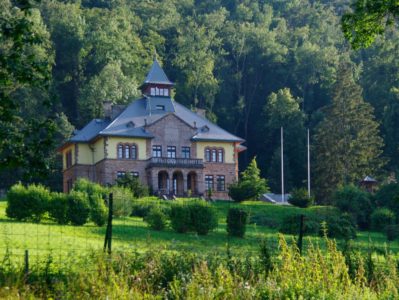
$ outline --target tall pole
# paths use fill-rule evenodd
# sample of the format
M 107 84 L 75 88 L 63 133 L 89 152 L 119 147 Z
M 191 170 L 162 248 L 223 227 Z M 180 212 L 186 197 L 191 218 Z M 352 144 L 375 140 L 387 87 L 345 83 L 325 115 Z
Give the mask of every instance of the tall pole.
M 307 131 L 307 173 L 308 181 L 307 179 L 308 187 L 308 196 L 310 199 L 311 195 L 310 180 L 310 137 L 309 128 Z
M 283 127 L 281 127 L 281 185 L 282 201 L 284 204 L 285 200 L 284 182 L 284 162 L 283 151 L 284 153 L 283 146 Z

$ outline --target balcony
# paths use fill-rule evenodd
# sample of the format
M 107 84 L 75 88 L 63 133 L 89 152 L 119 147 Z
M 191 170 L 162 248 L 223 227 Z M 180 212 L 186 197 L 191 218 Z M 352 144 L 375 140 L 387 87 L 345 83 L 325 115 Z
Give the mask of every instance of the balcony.
M 148 167 L 157 167 L 176 168 L 204 168 L 203 160 L 201 159 L 176 158 L 175 158 L 153 157 L 148 160 L 149 164 Z

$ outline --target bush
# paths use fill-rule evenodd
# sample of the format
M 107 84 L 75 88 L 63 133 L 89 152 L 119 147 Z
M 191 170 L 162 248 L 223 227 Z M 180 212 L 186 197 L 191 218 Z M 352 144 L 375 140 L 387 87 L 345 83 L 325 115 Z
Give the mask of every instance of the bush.
M 332 214 L 323 218 L 322 222 L 325 222 L 327 231 L 327 236 L 331 238 L 341 238 L 347 240 L 356 238 L 356 225 L 352 219 L 351 215 L 345 214 L 337 215 Z M 324 233 L 321 229 L 320 234 L 323 235 Z
M 91 199 L 90 207 L 90 219 L 98 226 L 102 226 L 106 223 L 108 215 L 108 210 L 105 204 L 103 199 L 100 197 L 96 198 Z
M 388 241 L 393 241 L 399 238 L 399 225 L 389 225 L 385 227 L 385 231 L 386 235 Z
M 55 220 L 58 224 L 67 224 L 69 223 L 68 214 L 68 195 L 63 193 L 52 193 L 51 195 L 51 199 L 48 206 L 48 211 L 51 218 Z
M 314 203 L 314 198 L 312 195 L 309 199 L 308 195 L 308 191 L 304 188 L 299 188 L 301 189 L 295 189 L 291 192 L 291 196 L 288 200 L 289 203 L 295 206 L 303 208 L 306 208 L 313 205 Z
M 6 214 L 8 217 L 16 219 L 22 221 L 29 221 L 40 222 L 40 221 L 47 210 L 49 202 L 51 198 L 49 190 L 45 186 L 32 184 L 26 188 L 20 183 L 11 187 L 11 188 L 7 194 L 7 203 Z
M 186 204 L 189 208 L 191 216 L 191 223 L 189 227 L 196 231 L 198 235 L 206 235 L 210 231 L 216 228 L 218 224 L 217 221 L 217 217 L 216 213 L 209 203 L 202 201 L 198 200 L 190 203 L 191 204 Z
M 191 228 L 191 212 L 189 206 L 183 203 L 178 203 L 180 204 L 174 204 L 172 205 L 170 214 L 171 226 L 176 232 L 180 233 L 184 233 L 188 232 Z
M 116 186 L 111 188 L 108 192 L 112 192 L 113 194 L 113 213 L 115 217 L 127 216 L 131 215 L 133 206 L 133 194 L 130 190 L 130 189 L 119 186 Z
M 164 213 L 160 208 L 160 207 L 155 206 L 153 207 L 152 207 L 147 215 L 144 219 L 144 221 L 148 223 L 149 227 L 154 230 L 162 230 L 166 227 L 167 223 L 167 217 Z
M 117 185 L 123 187 L 128 188 L 131 192 L 134 198 L 140 198 L 145 197 L 149 195 L 149 190 L 147 186 L 143 185 L 137 177 L 134 177 L 128 173 L 126 175 L 121 178 L 117 178 Z
M 359 188 L 352 185 L 348 185 L 340 188 L 336 190 L 333 196 L 335 206 L 343 212 L 351 214 L 355 218 L 356 222 L 360 229 L 368 229 L 370 225 L 370 217 L 372 210 L 372 206 L 370 198 L 370 194 L 364 191 Z
M 103 196 L 107 194 L 108 192 L 107 188 L 102 186 L 99 184 L 92 182 L 89 180 L 85 178 L 78 178 L 74 184 L 73 189 L 73 190 L 86 193 L 89 197 L 89 201 L 91 197 L 97 198 L 99 196 L 103 197 Z
M 83 192 L 75 191 L 73 190 L 68 196 L 68 220 L 74 225 L 83 225 L 88 222 L 87 221 L 89 217 L 90 212 L 90 208 L 87 194 Z
M 171 226 L 176 232 L 183 233 L 190 231 L 194 231 L 201 235 L 206 235 L 210 231 L 217 227 L 217 217 L 216 213 L 210 204 L 200 200 L 196 200 L 191 202 L 182 202 L 173 204 L 170 212 Z
M 390 209 L 396 214 L 397 218 L 399 218 L 399 184 L 395 183 L 391 183 L 381 186 L 379 189 L 376 193 L 374 197 L 377 205 L 379 206 L 386 207 Z
M 396 223 L 396 217 L 394 213 L 390 209 L 386 208 L 378 208 L 372 213 L 371 217 L 372 225 L 372 229 L 376 230 L 377 231 L 385 231 L 386 226 L 393 225 Z
M 246 226 L 248 214 L 243 210 L 236 208 L 230 208 L 228 211 L 227 218 L 226 223 L 227 221 L 227 231 L 230 236 L 244 237 L 246 229 Z

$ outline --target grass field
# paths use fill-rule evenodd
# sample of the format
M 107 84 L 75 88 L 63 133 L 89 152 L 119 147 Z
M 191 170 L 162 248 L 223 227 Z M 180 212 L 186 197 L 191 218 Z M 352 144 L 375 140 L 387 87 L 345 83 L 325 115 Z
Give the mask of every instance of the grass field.
M 221 254 L 226 253 L 228 243 L 233 255 L 246 256 L 257 255 L 260 239 L 266 239 L 273 250 L 277 249 L 278 231 L 269 227 L 252 224 L 247 225 L 247 230 L 245 238 L 227 238 L 225 221 L 228 208 L 236 206 L 244 208 L 251 213 L 261 213 L 277 224 L 281 222 L 285 216 L 298 213 L 311 214 L 321 213 L 327 208 L 315 207 L 304 209 L 288 206 L 277 206 L 261 202 L 245 202 L 241 204 L 218 202 L 213 204 L 218 211 L 219 224 L 216 230 L 205 236 L 199 236 L 193 233 L 182 234 L 176 233 L 169 228 L 160 232 L 149 229 L 144 221 L 139 217 L 114 218 L 113 227 L 113 238 L 112 243 L 113 249 L 123 249 L 127 251 L 141 251 L 162 249 L 169 251 L 191 251 L 203 254 Z M 5 214 L 6 202 L 0 200 L 0 249 L 3 255 L 7 248 L 14 260 L 21 259 L 26 248 L 32 256 L 37 258 L 48 256 L 50 252 L 55 259 L 76 253 L 81 254 L 94 250 L 99 250 L 103 248 L 105 232 L 105 227 L 98 227 L 90 223 L 80 227 L 74 226 L 58 225 L 48 220 L 39 224 L 33 223 L 18 222 L 8 219 Z M 399 245 L 397 241 L 388 244 L 384 234 L 373 232 L 358 232 L 358 238 L 354 240 L 354 246 L 366 252 L 371 247 L 377 248 L 382 251 L 387 248 L 395 253 L 399 252 Z M 324 247 L 324 242 L 322 238 L 312 236 L 304 239 L 305 249 L 307 243 L 314 243 Z M 292 240 L 291 236 L 286 236 L 288 240 Z

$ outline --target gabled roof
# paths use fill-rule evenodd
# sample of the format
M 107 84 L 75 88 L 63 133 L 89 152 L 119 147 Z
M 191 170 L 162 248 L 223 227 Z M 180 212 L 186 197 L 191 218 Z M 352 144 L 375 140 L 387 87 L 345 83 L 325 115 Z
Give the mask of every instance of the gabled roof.
M 145 96 L 142 98 L 134 101 L 129 105 L 112 121 L 98 119 L 94 119 L 67 142 L 88 142 L 98 136 L 117 136 L 143 138 L 153 138 L 152 133 L 148 131 L 148 126 L 168 115 L 172 114 L 197 131 L 191 139 L 194 141 L 209 141 L 244 142 L 244 140 L 226 131 L 210 121 L 176 102 L 171 97 Z M 172 85 L 157 61 L 155 60 L 143 84 L 155 83 Z
M 78 131 L 77 134 L 70 138 L 69 142 L 86 142 L 91 140 L 97 136 L 99 132 L 105 128 L 109 125 L 110 121 L 101 119 L 93 119 L 92 121 L 88 123 L 85 127 Z
M 155 59 L 148 74 L 144 81 L 143 85 L 152 83 L 169 85 L 173 85 L 173 84 L 168 78 L 156 59 Z

